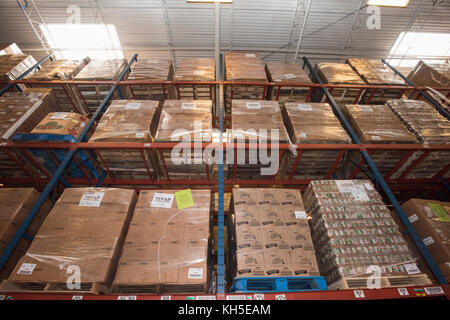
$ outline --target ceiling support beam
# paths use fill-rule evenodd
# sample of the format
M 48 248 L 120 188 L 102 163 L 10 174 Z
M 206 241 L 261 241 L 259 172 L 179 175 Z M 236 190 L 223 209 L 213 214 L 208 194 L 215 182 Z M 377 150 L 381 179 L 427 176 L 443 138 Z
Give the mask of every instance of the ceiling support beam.
M 24 1 L 16 0 L 20 9 L 24 15 L 27 19 L 31 27 L 36 35 L 42 46 L 47 55 L 50 54 L 51 50 L 50 44 L 44 33 L 45 32 L 41 29 L 41 25 L 45 29 L 47 34 L 53 39 L 50 40 L 54 41 L 45 21 L 43 17 L 38 8 L 33 0 Z
M 294 63 L 298 62 L 297 61 L 299 49 L 300 49 L 302 40 L 303 38 L 306 25 L 309 14 L 312 1 L 313 0 L 308 0 L 308 4 L 305 12 L 300 33 L 299 38 L 297 42 L 297 47 L 295 53 L 294 59 Z
M 172 25 L 171 27 L 169 12 L 167 0 L 161 0 L 162 6 L 164 13 L 166 28 L 167 28 L 168 42 L 169 49 L 171 53 L 171 57 L 173 61 L 174 67 L 176 70 L 176 56 L 175 51 L 173 47 L 173 34 Z
M 346 39 L 342 48 L 342 49 L 346 49 L 347 47 L 347 45 L 350 39 L 351 34 L 356 23 L 357 19 L 359 15 L 360 10 L 362 9 L 364 4 L 366 0 L 361 0 L 360 4 L 359 5 L 358 9 L 355 13 L 352 23 L 352 24 L 346 37 Z

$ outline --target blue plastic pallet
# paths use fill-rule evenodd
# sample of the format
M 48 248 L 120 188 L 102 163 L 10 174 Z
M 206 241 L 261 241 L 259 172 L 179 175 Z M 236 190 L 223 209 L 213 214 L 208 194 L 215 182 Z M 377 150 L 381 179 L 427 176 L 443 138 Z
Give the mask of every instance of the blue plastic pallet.
M 274 278 L 267 277 L 235 278 L 230 292 L 248 293 L 269 292 L 288 292 L 311 291 L 317 291 L 328 290 L 328 288 L 324 277 L 320 276 L 314 276 L 310 277 L 272 277 Z
M 61 162 L 65 157 L 68 151 L 65 149 L 56 150 L 58 149 L 34 149 L 30 148 L 29 150 L 32 155 L 37 158 L 39 162 L 43 164 L 44 168 L 53 174 L 55 172 L 59 165 L 50 158 L 48 151 L 51 151 L 54 156 Z M 13 139 L 14 142 L 64 142 L 75 143 L 76 141 L 75 137 L 71 135 L 41 134 L 18 134 Z M 82 164 L 87 170 L 87 172 L 91 174 L 91 178 L 97 179 L 100 175 L 93 164 L 86 152 L 79 150 L 76 155 Z M 85 177 L 74 161 L 71 161 L 66 170 L 71 178 L 81 178 Z

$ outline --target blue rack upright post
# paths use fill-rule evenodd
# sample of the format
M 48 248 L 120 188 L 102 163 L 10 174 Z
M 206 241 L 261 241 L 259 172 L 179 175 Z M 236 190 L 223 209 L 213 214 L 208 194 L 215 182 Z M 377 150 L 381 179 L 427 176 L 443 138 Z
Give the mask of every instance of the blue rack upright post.
M 361 153 L 366 162 L 386 195 L 393 206 L 395 210 L 414 242 L 435 277 L 440 284 L 449 284 L 428 250 L 422 240 L 417 233 L 388 185 L 372 159 L 366 150 L 360 152 Z M 326 87 L 321 87 L 328 100 L 335 114 L 342 123 L 344 127 L 352 139 L 356 144 L 363 144 L 352 128 L 350 124 L 336 104 Z M 318 83 L 323 84 L 306 56 L 304 56 L 303 60 Z

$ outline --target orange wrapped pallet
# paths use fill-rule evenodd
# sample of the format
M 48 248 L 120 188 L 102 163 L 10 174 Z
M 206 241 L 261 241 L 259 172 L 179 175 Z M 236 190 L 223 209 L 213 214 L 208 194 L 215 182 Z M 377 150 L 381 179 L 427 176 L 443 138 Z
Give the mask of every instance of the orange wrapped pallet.
M 265 68 L 267 75 L 269 81 L 279 84 L 291 83 L 306 84 L 311 84 L 312 82 L 306 72 L 298 64 L 277 62 L 270 62 L 266 64 Z M 308 101 L 312 93 L 312 89 L 305 87 L 281 87 L 279 88 L 275 86 L 268 90 L 268 98 L 271 100 L 275 100 L 285 102 L 303 102 Z
M 121 249 L 136 201 L 136 194 L 134 190 L 98 188 L 74 188 L 66 189 L 51 211 L 38 232 L 26 254 L 17 265 L 8 280 L 4 281 L 0 288 L 1 292 L 64 292 L 107 293 L 113 279 Z M 79 283 L 68 279 L 75 271 L 79 271 Z
M 37 200 L 40 194 L 33 188 L 0 188 L 0 252 L 4 252 L 3 251 L 22 223 L 34 204 Z M 0 272 L 0 281 L 8 278 L 18 262 L 25 254 L 31 243 L 28 239 L 22 238 L 5 265 Z M 36 235 L 41 225 L 45 219 L 51 208 L 50 200 L 46 200 L 25 233 L 32 237 Z
M 210 256 L 211 246 L 210 227 L 211 223 L 210 214 L 211 195 L 209 190 L 191 190 L 193 206 L 181 208 L 178 203 L 176 190 L 153 190 L 151 191 L 141 191 L 119 262 L 119 266 L 113 285 L 113 291 L 120 293 L 207 293 L 211 279 L 212 266 Z

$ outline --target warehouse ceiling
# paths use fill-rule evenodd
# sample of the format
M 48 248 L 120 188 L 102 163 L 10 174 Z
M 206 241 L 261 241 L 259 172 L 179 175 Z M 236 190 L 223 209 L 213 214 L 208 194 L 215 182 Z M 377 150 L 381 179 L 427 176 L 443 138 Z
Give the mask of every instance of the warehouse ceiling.
M 293 60 L 299 39 L 299 56 L 306 55 L 314 60 L 341 60 L 351 56 L 380 58 L 387 56 L 402 31 L 417 32 L 450 33 L 450 1 L 411 0 L 407 8 L 381 7 L 379 29 L 369 29 L 368 23 L 373 26 L 373 13 L 367 11 L 366 0 L 312 0 L 309 7 L 309 0 L 234 0 L 232 4 L 221 4 L 221 50 L 257 50 L 265 60 Z M 213 57 L 214 43 L 214 13 L 212 4 L 188 4 L 186 0 L 142 0 L 138 1 L 112 0 L 61 0 L 57 1 L 43 0 L 21 1 L 24 5 L 28 4 L 28 14 L 34 5 L 38 9 L 31 12 L 31 17 L 35 22 L 48 24 L 64 24 L 69 21 L 73 22 L 73 15 L 80 7 L 80 23 L 103 24 L 114 25 L 125 57 L 129 57 L 136 52 L 145 57 L 160 57 L 174 54 L 175 58 L 190 56 L 195 57 Z M 0 43 L 16 42 L 25 52 L 31 53 L 38 58 L 45 55 L 42 45 L 16 0 L 1 0 L 0 5 Z M 401 55 L 406 60 L 409 55 Z

